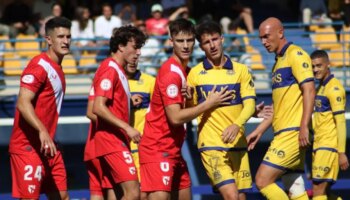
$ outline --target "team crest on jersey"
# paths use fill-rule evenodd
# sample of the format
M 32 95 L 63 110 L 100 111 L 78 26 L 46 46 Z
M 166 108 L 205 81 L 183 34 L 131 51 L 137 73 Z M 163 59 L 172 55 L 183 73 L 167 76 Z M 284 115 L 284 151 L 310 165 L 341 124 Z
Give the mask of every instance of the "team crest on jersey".
M 138 85 L 142 85 L 144 83 L 143 79 L 139 79 L 137 82 Z
M 213 173 L 214 180 L 217 181 L 221 180 L 222 178 L 222 176 L 219 170 L 215 170 Z
M 26 75 L 25 74 L 22 78 L 22 82 L 27 83 L 29 84 L 34 82 L 34 76 L 30 74 Z
M 229 75 L 234 75 L 234 71 L 232 70 L 227 70 L 226 74 Z
M 28 192 L 31 194 L 33 194 L 36 188 L 36 186 L 34 185 L 28 185 Z
M 170 176 L 163 176 L 162 180 L 164 185 L 166 186 L 169 185 L 170 180 Z
M 108 79 L 103 79 L 100 84 L 101 89 L 106 91 L 110 89 L 112 84 L 111 85 L 111 81 Z
M 179 89 L 178 88 L 175 84 L 172 84 L 168 86 L 166 90 L 166 92 L 168 96 L 168 97 L 173 98 L 177 96 L 178 94 Z
M 305 62 L 302 64 L 303 68 L 308 68 L 309 66 L 309 64 Z

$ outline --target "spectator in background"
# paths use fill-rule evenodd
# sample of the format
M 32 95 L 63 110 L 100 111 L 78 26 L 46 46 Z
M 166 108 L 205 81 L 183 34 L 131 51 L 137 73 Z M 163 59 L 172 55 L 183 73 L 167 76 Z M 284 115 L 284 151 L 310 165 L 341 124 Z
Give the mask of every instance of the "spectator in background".
M 350 0 L 344 0 L 344 5 L 341 7 L 343 7 L 344 17 L 345 26 L 349 28 L 350 26 Z
M 123 26 L 124 25 L 129 24 L 133 24 L 135 23 L 137 19 L 136 14 L 136 7 L 133 1 L 132 2 L 128 1 L 122 1 L 114 5 L 114 14 L 118 16 L 122 21 Z
M 72 21 L 72 23 L 71 32 L 73 41 L 72 44 L 73 48 L 72 49 L 73 54 L 78 63 L 79 59 L 80 61 L 81 52 L 84 51 L 84 47 L 90 48 L 91 47 L 96 47 L 96 44 L 94 40 L 95 36 L 93 28 L 93 22 L 91 18 L 90 20 L 90 12 L 88 8 L 83 6 L 79 7 L 77 7 L 75 13 L 76 19 Z M 85 38 L 86 40 L 81 39 L 81 38 Z M 88 49 L 87 49 L 87 51 L 92 51 Z
M 51 15 L 47 16 L 42 16 L 46 18 L 42 19 L 44 20 L 40 20 L 40 24 L 41 24 L 39 31 L 39 35 L 42 37 L 45 37 L 45 25 L 47 21 L 55 17 L 59 17 L 62 16 L 62 8 L 61 4 L 57 3 L 54 3 L 51 8 Z
M 35 30 L 33 26 L 31 25 L 32 13 L 32 9 L 23 1 L 25 0 L 19 0 L 9 4 L 5 7 L 3 15 L 3 20 L 5 24 L 9 25 L 10 30 L 9 35 L 11 38 L 15 38 L 17 35 L 21 33 L 26 34 L 35 34 Z
M 161 5 L 159 4 L 155 4 L 151 7 L 151 11 L 152 17 L 146 20 L 145 25 L 146 23 L 146 28 L 148 35 L 153 36 L 159 36 L 167 34 L 168 30 L 167 29 L 169 21 L 169 19 L 162 16 L 163 9 Z
M 102 5 L 102 15 L 98 16 L 95 21 L 94 27 L 95 33 L 95 37 L 99 39 L 101 39 L 97 41 L 97 46 L 101 47 L 101 51 L 100 49 L 98 53 L 96 58 L 97 62 L 99 62 L 106 58 L 109 54 L 108 46 L 109 44 L 109 39 L 112 35 L 114 27 L 115 28 L 117 28 L 122 26 L 122 20 L 117 16 L 113 15 L 112 10 L 112 8 L 110 4 L 106 3 Z
M 332 21 L 335 22 L 340 22 L 340 24 L 336 23 L 332 24 L 332 25 L 336 32 L 337 38 L 339 41 L 340 37 L 340 32 L 342 29 L 343 25 L 342 23 L 344 18 L 345 23 L 346 25 L 345 16 L 345 11 L 343 14 L 343 9 L 344 11 L 346 10 L 346 6 L 345 2 L 348 1 L 350 2 L 349 0 L 331 0 L 329 1 L 328 2 L 328 9 L 329 15 Z
M 302 18 L 303 22 L 305 25 L 305 31 L 310 31 L 310 26 L 309 28 L 310 23 L 332 23 L 331 19 L 327 17 L 327 8 L 325 3 L 324 0 L 301 0 L 300 6 L 300 10 L 302 14 Z

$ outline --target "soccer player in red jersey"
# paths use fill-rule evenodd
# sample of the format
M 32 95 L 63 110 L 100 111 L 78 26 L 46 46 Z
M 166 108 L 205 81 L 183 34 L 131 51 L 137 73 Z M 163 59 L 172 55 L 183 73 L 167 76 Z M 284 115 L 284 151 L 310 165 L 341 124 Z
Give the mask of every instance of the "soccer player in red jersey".
M 181 148 L 184 141 L 186 132 L 184 123 L 188 122 L 195 118 L 200 114 L 208 110 L 221 104 L 232 97 L 231 93 L 226 91 L 227 87 L 219 92 L 214 92 L 216 88 L 215 86 L 204 102 L 195 107 L 188 108 L 184 108 L 185 102 L 181 92 L 186 86 L 187 66 L 192 53 L 195 40 L 195 30 L 193 25 L 190 21 L 183 19 L 179 19 L 172 22 L 169 27 L 170 33 L 170 38 L 173 48 L 173 54 L 161 67 L 158 73 L 150 106 L 149 111 L 146 115 L 146 119 L 143 136 L 139 145 L 141 185 L 141 191 L 146 194 L 147 198 L 150 200 L 156 199 L 157 200 L 175 198 L 183 200 L 191 199 L 191 183 L 186 163 L 181 154 Z
M 102 200 L 105 198 L 111 200 L 116 198 L 111 182 L 107 178 L 102 175 L 102 171 L 99 159 L 96 156 L 95 151 L 95 147 L 94 136 L 95 136 L 97 116 L 92 112 L 95 96 L 94 88 L 91 87 L 88 99 L 87 111 L 86 116 L 91 120 L 89 128 L 89 131 L 85 147 L 84 156 L 84 160 L 88 172 L 89 178 L 90 200 Z
M 135 64 L 140 55 L 140 49 L 145 42 L 146 36 L 139 30 L 135 27 L 131 26 L 124 26 L 115 30 L 110 40 L 110 48 L 111 56 L 105 59 L 100 65 L 95 74 L 93 85 L 95 93 L 95 98 L 93 108 L 93 112 L 97 117 L 95 138 L 95 152 L 100 161 L 102 169 L 103 175 L 109 178 L 115 188 L 122 188 L 123 198 L 128 200 L 139 199 L 140 197 L 139 185 L 137 173 L 131 153 L 129 144 L 131 140 L 138 143 L 140 139 L 140 133 L 135 129 L 129 125 L 130 107 L 131 97 L 127 78 L 124 69 L 127 64 Z
M 59 113 L 64 95 L 66 86 L 64 73 L 60 65 L 65 55 L 69 53 L 70 49 L 71 35 L 70 31 L 71 23 L 68 19 L 60 17 L 55 17 L 48 21 L 45 26 L 46 40 L 48 44 L 48 50 L 34 57 L 23 71 L 20 82 L 20 87 L 15 116 L 13 129 L 10 141 L 9 147 L 12 177 L 12 197 L 22 199 L 38 199 L 41 192 L 45 192 L 49 199 L 57 198 L 64 199 L 69 199 L 67 191 L 67 181 L 66 172 L 62 156 L 54 141 Z

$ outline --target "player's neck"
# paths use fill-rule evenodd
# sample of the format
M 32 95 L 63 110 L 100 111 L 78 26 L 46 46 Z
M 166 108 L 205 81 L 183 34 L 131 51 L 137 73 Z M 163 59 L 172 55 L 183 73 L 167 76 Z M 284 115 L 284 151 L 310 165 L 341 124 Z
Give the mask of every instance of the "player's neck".
M 120 56 L 118 53 L 113 53 L 115 54 L 111 54 L 113 55 L 111 56 L 113 60 L 117 62 L 118 65 L 124 69 L 124 66 L 126 66 L 126 63 L 121 54 Z
M 280 55 L 280 54 L 282 50 L 288 42 L 284 37 L 281 41 L 277 50 L 276 55 Z
M 47 52 L 46 53 L 49 58 L 53 61 L 59 65 L 61 65 L 62 61 L 64 57 L 64 55 L 58 55 L 58 54 L 54 52 L 52 48 L 49 48 Z
M 209 63 L 213 66 L 220 66 L 220 67 L 224 65 L 227 60 L 227 58 L 222 54 L 219 58 L 212 60 L 208 59 Z
M 185 70 L 188 65 L 189 59 L 182 59 L 176 55 L 174 53 L 172 57 L 179 63 L 180 63 L 183 68 L 184 68 Z

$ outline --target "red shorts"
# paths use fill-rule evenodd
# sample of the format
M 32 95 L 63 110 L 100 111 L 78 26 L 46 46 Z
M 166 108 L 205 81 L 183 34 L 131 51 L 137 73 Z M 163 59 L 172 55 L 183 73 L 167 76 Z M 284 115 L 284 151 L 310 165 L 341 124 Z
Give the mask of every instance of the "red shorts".
M 169 191 L 167 192 L 174 191 L 184 189 L 191 187 L 191 181 L 186 163 L 183 159 L 179 160 L 166 160 L 158 162 L 146 163 L 141 163 L 140 167 L 141 181 L 141 192 L 165 191 Z
M 136 168 L 130 151 L 126 150 L 127 151 L 123 151 L 115 152 L 99 157 L 102 169 L 102 174 L 111 180 L 115 184 L 128 181 L 138 181 L 138 177 Z
M 106 189 L 110 189 L 113 188 L 111 183 L 110 182 L 107 178 L 108 177 L 103 177 L 102 172 L 102 171 L 99 159 L 96 158 L 91 160 L 85 161 L 85 162 L 89 177 L 89 187 L 91 195 L 97 195 L 101 196 L 103 195 L 102 190 L 102 188 Z
M 59 150 L 54 157 L 40 157 L 35 151 L 31 151 L 24 154 L 10 154 L 10 158 L 12 179 L 12 196 L 15 198 L 39 198 L 40 193 L 52 193 L 62 191 L 67 191 L 67 179 L 66 172 L 63 160 L 62 155 Z

